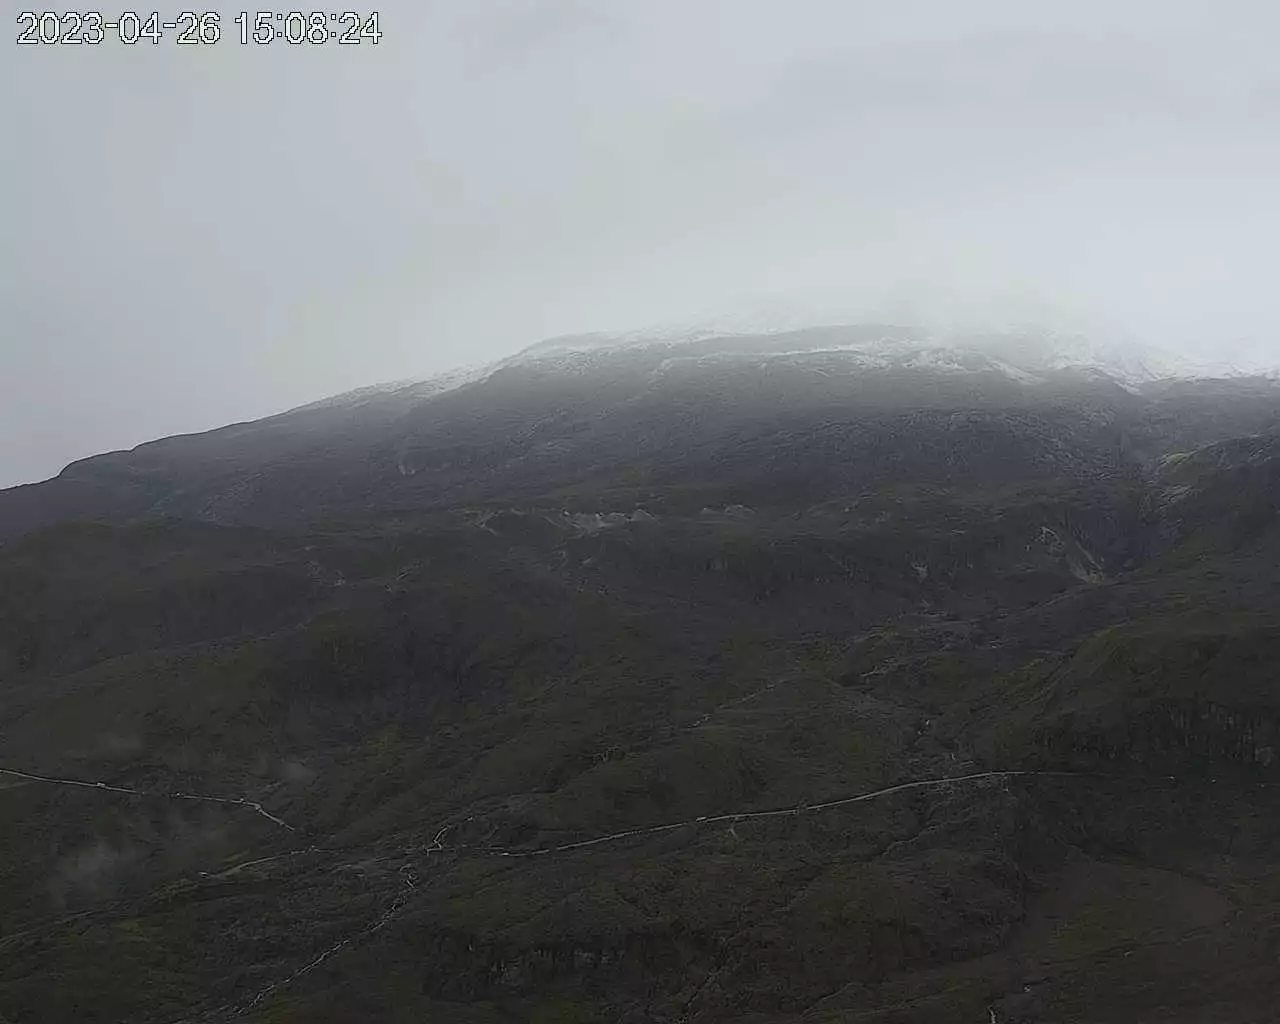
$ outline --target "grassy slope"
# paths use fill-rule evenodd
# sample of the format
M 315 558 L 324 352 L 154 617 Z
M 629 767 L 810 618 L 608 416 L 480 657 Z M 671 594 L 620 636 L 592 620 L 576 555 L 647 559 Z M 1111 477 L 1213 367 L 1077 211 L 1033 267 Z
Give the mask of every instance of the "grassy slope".
M 183 523 L 57 528 L 0 547 L 4 600 L 0 740 L 5 766 L 162 794 L 176 790 L 256 799 L 298 831 L 285 831 L 245 807 L 65 788 L 0 776 L 1 1013 L 14 1021 L 169 1021 L 206 1007 L 265 1021 L 459 1020 L 984 1020 L 993 1007 L 1001 1021 L 1265 1021 L 1280 994 L 1280 863 L 1275 726 L 1279 712 L 1274 463 L 1249 452 L 1178 461 L 1166 479 L 1030 480 L 1004 488 L 875 486 L 851 500 L 700 514 L 697 504 L 588 535 L 569 527 L 555 504 L 490 517 L 445 512 L 333 530 L 254 530 Z M 1093 774 L 1004 778 L 900 793 L 827 811 L 699 825 L 699 816 L 810 804 L 916 779 L 1026 766 Z M 670 821 L 689 826 L 534 858 L 498 856 Z M 330 958 L 250 1006 L 252 998 L 345 941 Z

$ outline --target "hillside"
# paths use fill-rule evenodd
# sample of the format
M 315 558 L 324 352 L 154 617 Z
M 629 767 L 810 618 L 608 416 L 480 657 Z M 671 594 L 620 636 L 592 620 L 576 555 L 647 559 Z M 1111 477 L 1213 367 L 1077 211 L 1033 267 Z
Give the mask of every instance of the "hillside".
M 1263 377 L 1172 380 L 1140 367 L 1059 358 L 1005 337 L 943 346 L 880 326 L 721 336 L 555 339 L 474 374 L 359 391 L 262 420 L 84 459 L 49 481 L 0 492 L 0 1019 L 15 1023 L 654 1021 L 1263 1024 L 1280 1000 L 1280 382 Z

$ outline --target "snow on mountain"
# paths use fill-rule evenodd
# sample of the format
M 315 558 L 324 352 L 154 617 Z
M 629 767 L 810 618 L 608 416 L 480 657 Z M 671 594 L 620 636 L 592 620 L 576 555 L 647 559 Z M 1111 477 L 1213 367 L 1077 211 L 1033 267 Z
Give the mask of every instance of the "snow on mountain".
M 354 407 L 376 398 L 398 394 L 408 398 L 418 399 L 432 397 L 482 380 L 494 371 L 494 365 L 483 365 L 458 368 L 423 378 L 410 378 L 364 386 L 291 409 L 291 413 L 327 408 L 344 407 Z
M 847 370 L 916 369 L 955 373 L 998 372 L 1026 384 L 1041 382 L 1049 375 L 1066 370 L 1086 370 L 1103 373 L 1123 386 L 1134 387 L 1160 379 L 1240 376 L 1268 371 L 1195 360 L 1136 342 L 1117 343 L 1076 333 L 1021 329 L 986 333 L 935 334 L 908 327 L 861 325 L 815 326 L 784 309 L 761 319 L 737 316 L 621 332 L 556 337 L 525 349 L 500 365 L 554 362 L 558 369 L 586 368 L 607 353 L 640 348 L 665 348 L 671 351 L 659 372 L 693 361 L 735 359 L 770 360 L 838 354 Z
M 429 377 L 408 379 L 367 386 L 299 407 L 292 412 L 321 408 L 354 407 L 376 398 L 397 395 L 410 400 L 424 399 L 476 383 L 505 368 L 537 365 L 562 374 L 586 371 L 619 352 L 649 349 L 666 350 L 653 374 L 655 378 L 695 364 L 754 362 L 761 365 L 782 361 L 821 374 L 914 369 L 938 373 L 996 373 L 1029 386 L 1045 382 L 1054 373 L 1075 370 L 1104 374 L 1130 391 L 1157 380 L 1265 376 L 1280 382 L 1280 367 L 1239 366 L 1192 359 L 1137 342 L 1118 343 L 1077 332 L 1011 327 L 985 332 L 936 332 L 917 327 L 861 323 L 823 325 L 804 311 L 783 303 L 761 303 L 736 313 L 661 324 L 628 331 L 565 335 L 548 338 L 499 361 L 455 369 Z

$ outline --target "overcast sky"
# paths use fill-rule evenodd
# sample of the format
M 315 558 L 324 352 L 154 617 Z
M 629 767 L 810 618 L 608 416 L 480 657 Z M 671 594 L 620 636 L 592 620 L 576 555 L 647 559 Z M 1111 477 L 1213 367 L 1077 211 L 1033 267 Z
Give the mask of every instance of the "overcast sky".
M 1280 3 L 1253 0 L 380 0 L 382 43 L 349 47 L 240 46 L 229 7 L 217 46 L 11 47 L 1 71 L 6 110 L 4 328 L 0 343 L 0 486 L 49 476 L 75 457 L 265 414 L 349 388 L 484 361 L 556 333 L 643 326 L 775 297 L 901 316 L 1054 320 L 1196 351 L 1280 362 Z

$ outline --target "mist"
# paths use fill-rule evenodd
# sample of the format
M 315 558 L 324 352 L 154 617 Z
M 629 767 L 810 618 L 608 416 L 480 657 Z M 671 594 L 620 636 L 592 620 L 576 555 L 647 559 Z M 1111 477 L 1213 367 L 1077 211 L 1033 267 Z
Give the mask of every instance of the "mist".
M 382 3 L 379 45 L 241 46 L 226 7 L 223 39 L 214 46 L 14 46 L 3 70 L 9 133 L 5 330 L 0 355 L 0 486 L 48 477 L 76 457 L 258 416 L 371 382 L 417 376 L 498 358 L 549 335 L 640 327 L 775 302 L 813 311 L 816 319 L 872 317 L 966 326 L 1029 324 L 1067 327 L 1249 367 L 1280 363 L 1280 303 L 1274 284 L 1280 221 L 1280 66 L 1274 55 L 1280 9 L 1265 0 L 1016 2 L 778 0 L 422 0 Z

